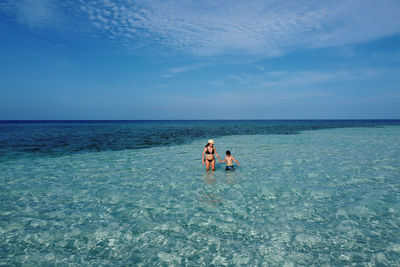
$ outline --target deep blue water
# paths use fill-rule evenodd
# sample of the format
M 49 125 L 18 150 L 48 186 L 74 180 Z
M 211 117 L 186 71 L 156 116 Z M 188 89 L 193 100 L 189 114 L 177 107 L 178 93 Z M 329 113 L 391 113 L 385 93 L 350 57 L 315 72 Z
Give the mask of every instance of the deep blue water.
M 226 121 L 0 121 L 0 160 L 17 157 L 26 156 L 55 155 L 64 155 L 79 152 L 136 149 L 160 146 L 182 144 L 200 139 L 205 139 L 233 135 L 254 135 L 258 134 L 267 135 L 273 134 L 286 135 L 297 134 L 302 131 L 311 130 L 356 127 L 381 127 L 387 125 L 400 125 L 400 120 L 265 120 L 231 121 Z

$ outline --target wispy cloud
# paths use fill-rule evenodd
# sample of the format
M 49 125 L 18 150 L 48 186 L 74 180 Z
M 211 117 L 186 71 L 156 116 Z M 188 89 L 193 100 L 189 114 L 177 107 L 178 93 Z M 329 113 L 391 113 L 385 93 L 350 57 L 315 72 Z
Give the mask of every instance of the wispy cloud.
M 52 27 L 61 23 L 52 23 L 60 17 L 54 13 L 62 11 L 83 21 L 89 21 L 98 31 L 110 38 L 135 46 L 143 46 L 147 45 L 165 47 L 196 55 L 241 54 L 250 54 L 268 56 L 276 56 L 297 49 L 338 46 L 369 41 L 389 35 L 400 33 L 400 2 L 396 0 L 383 0 L 378 2 L 374 0 L 302 1 L 232 1 L 228 0 L 216 1 L 140 0 L 113 1 L 109 0 L 78 0 L 66 3 L 49 0 L 15 0 L 0 6 L 2 12 L 11 12 L 9 6 L 17 6 L 16 16 L 27 25 Z
M 352 86 L 344 88 L 336 84 L 349 84 L 352 82 L 358 82 L 370 79 L 374 80 L 382 78 L 382 74 L 379 70 L 371 69 L 360 69 L 356 70 L 318 71 L 275 71 L 271 72 L 265 71 L 258 73 L 248 73 L 244 72 L 228 76 L 224 79 L 213 83 L 219 90 L 213 90 L 213 98 L 209 99 L 201 99 L 195 98 L 187 101 L 191 104 L 201 106 L 200 101 L 204 104 L 208 103 L 215 106 L 225 106 L 227 101 L 229 102 L 229 108 L 233 110 L 238 109 L 244 110 L 262 109 L 266 107 L 283 107 L 307 105 L 321 105 L 318 103 L 329 103 L 346 99 L 350 93 L 351 96 Z M 356 103 L 360 102 L 359 99 L 349 98 Z
M 276 92 L 283 95 L 285 91 L 291 96 L 296 96 L 298 90 L 302 94 L 308 91 L 317 91 L 319 92 L 328 91 L 328 88 L 335 88 L 337 83 L 347 83 L 379 78 L 382 74 L 381 71 L 373 69 L 359 69 L 355 70 L 319 71 L 265 71 L 257 73 L 249 73 L 245 72 L 228 75 L 225 79 L 214 82 L 214 84 L 220 88 L 229 88 L 229 92 L 236 91 L 234 92 L 249 91 L 255 93 Z
M 56 12 L 57 6 L 57 2 L 52 0 L 11 0 L 0 3 L 0 11 L 3 13 L 15 18 L 19 22 L 32 28 L 58 27 L 59 19 Z
M 192 71 L 197 70 L 206 66 L 206 64 L 190 64 L 192 65 L 187 65 L 168 69 L 164 75 L 164 78 L 170 78 L 182 73 L 184 73 Z

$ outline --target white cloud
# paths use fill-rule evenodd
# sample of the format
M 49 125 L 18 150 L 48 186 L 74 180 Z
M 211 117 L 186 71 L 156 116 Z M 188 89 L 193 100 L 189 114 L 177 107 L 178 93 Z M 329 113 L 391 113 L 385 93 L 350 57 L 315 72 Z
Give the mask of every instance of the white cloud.
M 250 54 L 266 56 L 276 56 L 293 50 L 320 47 L 338 46 L 369 41 L 386 36 L 400 33 L 400 2 L 396 0 L 362 0 L 312 1 L 308 0 L 290 1 L 257 0 L 251 1 L 233 1 L 229 0 L 213 1 L 141 0 L 112 1 L 108 0 L 80 0 L 73 5 L 69 2 L 65 3 L 48 0 L 16 0 L 0 6 L 4 12 L 10 5 L 18 6 L 17 15 L 23 23 L 30 25 L 52 27 L 60 24 L 51 20 L 57 20 L 60 9 L 71 9 L 74 16 L 79 16 L 82 21 L 89 21 L 109 37 L 135 46 L 151 45 L 157 47 L 166 47 L 196 55 L 241 54 Z

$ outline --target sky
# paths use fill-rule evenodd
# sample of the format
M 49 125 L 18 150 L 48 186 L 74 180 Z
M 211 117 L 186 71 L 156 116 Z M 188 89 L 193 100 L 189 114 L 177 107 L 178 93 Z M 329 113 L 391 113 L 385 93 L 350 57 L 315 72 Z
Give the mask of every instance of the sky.
M 79 120 L 102 119 L 106 120 L 199 119 L 400 119 L 400 0 L 340 0 L 330 1 L 296 0 L 209 1 L 173 0 L 73 0 L 69 1 L 49 0 L 2 0 L 0 4 L 0 120 Z

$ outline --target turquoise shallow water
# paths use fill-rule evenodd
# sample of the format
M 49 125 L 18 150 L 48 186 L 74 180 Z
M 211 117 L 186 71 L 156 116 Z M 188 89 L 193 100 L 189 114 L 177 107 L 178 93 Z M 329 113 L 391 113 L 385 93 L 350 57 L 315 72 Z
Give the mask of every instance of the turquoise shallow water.
M 59 156 L 14 158 L 0 163 L 0 265 L 83 265 L 90 266 L 107 265 L 111 266 L 126 265 L 208 265 L 329 265 L 392 266 L 400 263 L 400 126 L 389 126 L 382 128 L 352 128 L 306 131 L 296 135 L 240 135 L 215 138 L 217 150 L 221 157 L 228 148 L 242 165 L 234 172 L 225 172 L 223 163 L 218 165 L 216 172 L 206 172 L 200 158 L 206 139 L 183 144 L 131 150 L 89 152 Z

